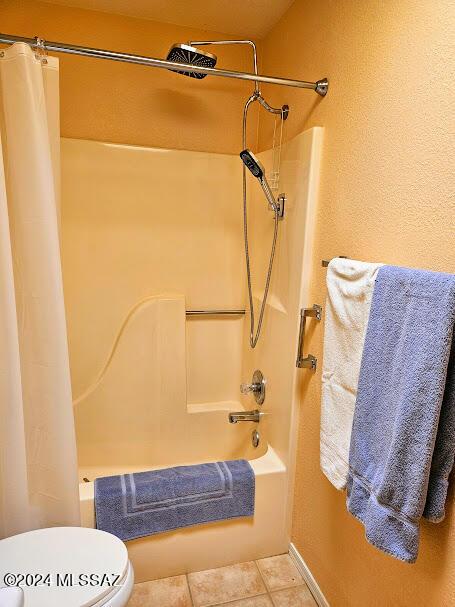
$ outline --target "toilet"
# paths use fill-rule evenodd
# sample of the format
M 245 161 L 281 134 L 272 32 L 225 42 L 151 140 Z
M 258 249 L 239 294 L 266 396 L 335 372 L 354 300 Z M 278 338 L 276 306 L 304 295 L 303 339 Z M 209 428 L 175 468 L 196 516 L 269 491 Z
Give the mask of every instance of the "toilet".
M 125 607 L 130 597 L 134 582 L 134 575 L 125 544 L 120 539 L 106 532 L 94 529 L 74 527 L 57 527 L 37 530 L 13 536 L 0 541 L 0 607 Z

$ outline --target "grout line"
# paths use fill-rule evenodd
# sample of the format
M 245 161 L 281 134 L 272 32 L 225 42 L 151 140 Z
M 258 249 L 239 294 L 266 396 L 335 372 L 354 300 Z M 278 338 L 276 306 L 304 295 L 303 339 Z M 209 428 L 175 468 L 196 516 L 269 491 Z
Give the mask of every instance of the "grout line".
M 260 577 L 262 580 L 266 589 L 268 595 L 270 592 L 270 590 L 264 576 L 263 575 L 256 559 L 254 562 L 256 566 L 259 573 Z
M 240 601 L 244 601 L 262 596 L 268 596 L 271 598 L 268 592 L 261 592 L 261 593 L 248 596 L 249 597 L 243 597 L 231 600 L 227 602 L 218 603 L 214 603 L 203 607 L 229 607 L 229 605 L 232 605 L 239 602 Z M 273 600 L 272 603 L 273 605 Z
M 189 580 L 188 573 L 185 574 L 187 584 L 190 597 L 191 605 L 193 607 L 195 607 L 194 601 L 193 597 Z
M 295 584 L 284 586 L 277 588 L 273 589 L 269 588 L 265 578 L 262 573 L 257 561 L 255 561 L 257 567 L 268 593 L 271 594 L 278 591 L 298 587 L 303 585 L 308 586 L 305 580 L 301 574 L 297 567 L 296 568 L 298 575 L 300 576 L 301 582 Z M 282 555 L 275 555 L 278 556 L 284 556 L 287 554 L 285 553 Z M 295 565 L 294 561 L 291 559 L 293 564 Z M 265 558 L 271 558 L 270 556 Z
M 219 603 L 212 603 L 209 605 L 203 607 L 229 607 L 229 605 L 233 605 L 239 601 L 243 601 L 261 596 L 269 596 L 273 606 L 273 600 L 269 593 L 267 586 L 258 566 L 256 560 L 252 561 L 255 565 L 264 584 L 265 592 L 261 592 L 257 594 L 251 595 L 247 597 L 243 597 Z M 241 563 L 236 563 L 233 565 L 237 565 Z M 247 561 L 241 561 L 244 562 L 249 562 Z M 194 604 L 193 602 L 193 607 L 195 607 Z M 188 584 L 189 587 L 189 581 Z

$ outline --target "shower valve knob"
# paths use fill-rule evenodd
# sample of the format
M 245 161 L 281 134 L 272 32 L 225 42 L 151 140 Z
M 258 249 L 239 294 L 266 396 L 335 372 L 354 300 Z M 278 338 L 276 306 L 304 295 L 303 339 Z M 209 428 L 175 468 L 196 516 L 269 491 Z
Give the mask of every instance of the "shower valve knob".
M 242 383 L 240 386 L 240 392 L 245 395 L 251 393 L 254 395 L 255 400 L 258 404 L 262 405 L 265 399 L 265 391 L 266 381 L 261 371 L 260 370 L 256 370 L 253 375 L 252 382 L 250 383 Z
M 246 395 L 250 392 L 256 392 L 260 391 L 261 387 L 261 385 L 256 383 L 242 383 L 240 386 L 240 390 L 242 394 Z

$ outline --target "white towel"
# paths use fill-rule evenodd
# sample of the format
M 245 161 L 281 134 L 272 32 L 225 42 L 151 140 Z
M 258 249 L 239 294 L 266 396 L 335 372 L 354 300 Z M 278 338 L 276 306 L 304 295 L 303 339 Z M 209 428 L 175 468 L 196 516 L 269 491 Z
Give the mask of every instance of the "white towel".
M 327 270 L 327 287 L 328 291 L 325 316 L 324 353 L 322 377 L 322 392 L 320 450 L 321 468 L 332 484 L 338 489 L 345 489 L 348 473 L 349 450 L 352 426 L 362 355 L 376 275 L 382 264 L 361 262 L 336 257 L 330 263 Z

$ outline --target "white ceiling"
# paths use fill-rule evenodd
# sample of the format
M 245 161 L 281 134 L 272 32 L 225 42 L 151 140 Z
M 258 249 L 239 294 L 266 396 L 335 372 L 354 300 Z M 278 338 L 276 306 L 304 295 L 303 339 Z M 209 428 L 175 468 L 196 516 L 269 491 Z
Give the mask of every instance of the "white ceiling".
M 263 38 L 291 5 L 294 0 L 45 0 L 50 3 L 120 14 L 135 17 L 223 33 L 238 37 L 257 38 Z

